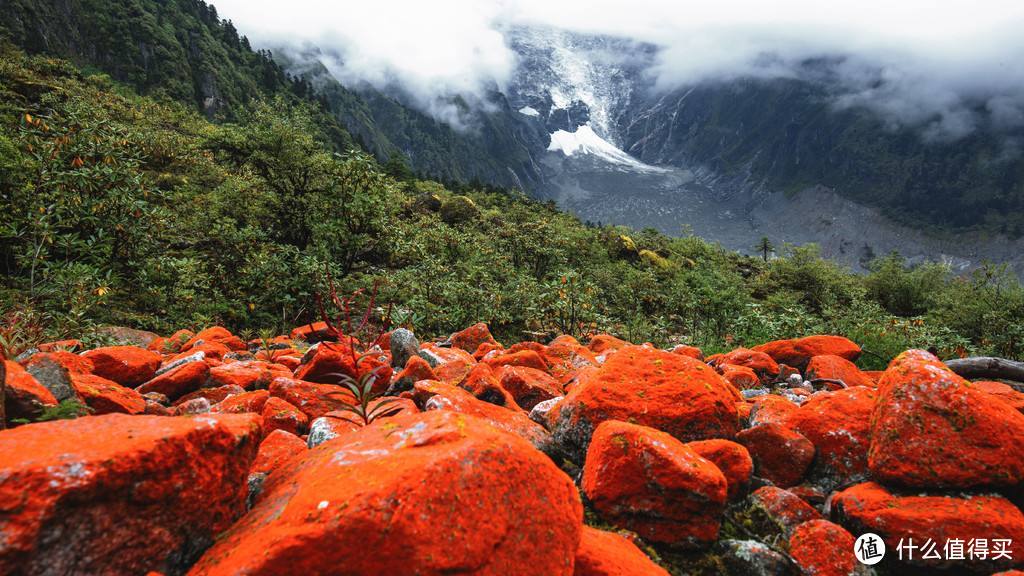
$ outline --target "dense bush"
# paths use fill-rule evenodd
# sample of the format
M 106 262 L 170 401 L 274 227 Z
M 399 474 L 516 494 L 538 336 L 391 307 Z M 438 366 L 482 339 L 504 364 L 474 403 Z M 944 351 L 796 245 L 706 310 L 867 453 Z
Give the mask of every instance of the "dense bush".
M 935 347 L 941 354 L 986 353 L 1020 358 L 1024 331 L 1024 292 L 1015 278 L 999 267 L 986 267 L 963 279 L 936 264 L 911 267 L 895 254 L 877 261 L 869 275 L 859 277 L 818 256 L 815 246 L 787 247 L 785 256 L 767 261 L 741 256 L 693 237 L 670 238 L 649 230 L 586 226 L 573 217 L 517 194 L 415 180 L 392 166 L 396 179 L 361 152 L 336 153 L 314 110 L 283 98 L 251 104 L 230 123 L 213 125 L 186 106 L 138 97 L 101 75 L 84 76 L 65 63 L 8 51 L 0 59 L 0 188 L 4 209 L 0 214 L 0 313 L 32 319 L 33 338 L 77 336 L 102 323 L 122 324 L 164 332 L 218 322 L 236 330 L 281 329 L 316 318 L 314 299 L 328 272 L 346 292 L 380 283 L 380 301 L 395 304 L 395 315 L 425 336 L 441 335 L 482 320 L 504 339 L 609 331 L 635 341 L 695 343 L 709 352 L 823 331 L 848 335 L 871 351 L 861 363 L 872 368 L 906 347 Z

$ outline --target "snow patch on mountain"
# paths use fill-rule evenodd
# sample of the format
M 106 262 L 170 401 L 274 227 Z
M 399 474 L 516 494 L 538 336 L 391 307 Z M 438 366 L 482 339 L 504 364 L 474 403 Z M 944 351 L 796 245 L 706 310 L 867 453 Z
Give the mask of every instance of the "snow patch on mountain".
M 582 125 L 574 133 L 563 130 L 558 130 L 551 135 L 551 141 L 548 147 L 548 151 L 561 152 L 568 157 L 580 155 L 593 155 L 611 164 L 628 167 L 636 171 L 649 172 L 664 172 L 664 169 L 642 163 L 601 137 L 588 125 Z

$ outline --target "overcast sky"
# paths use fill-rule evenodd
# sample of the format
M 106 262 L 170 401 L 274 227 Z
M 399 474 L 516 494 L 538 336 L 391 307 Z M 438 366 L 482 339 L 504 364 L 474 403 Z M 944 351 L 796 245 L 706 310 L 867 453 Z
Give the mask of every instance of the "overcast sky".
M 776 76 L 793 74 L 792 63 L 811 56 L 848 56 L 841 71 L 846 90 L 838 105 L 868 105 L 896 124 L 919 124 L 939 137 L 956 137 L 970 132 L 978 121 L 976 107 L 983 108 L 1002 127 L 1024 126 L 1024 0 L 903 0 L 817 1 L 711 0 L 700 2 L 670 0 L 361 0 L 213 0 L 221 16 L 231 20 L 258 45 L 308 41 L 342 54 L 346 67 L 336 71 L 342 81 L 363 80 L 379 85 L 398 80 L 410 92 L 423 96 L 476 93 L 483 85 L 508 78 L 516 62 L 500 30 L 509 24 L 543 24 L 579 31 L 626 36 L 662 46 L 654 72 L 663 90 L 708 79 L 747 75 Z M 768 68 L 756 64 L 765 53 L 778 57 Z

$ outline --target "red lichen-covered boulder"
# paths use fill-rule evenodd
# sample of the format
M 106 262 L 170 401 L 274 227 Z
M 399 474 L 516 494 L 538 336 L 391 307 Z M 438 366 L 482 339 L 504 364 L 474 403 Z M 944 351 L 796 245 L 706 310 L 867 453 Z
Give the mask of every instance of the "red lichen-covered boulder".
M 7 419 L 15 419 L 19 418 L 32 419 L 38 416 L 46 406 L 57 406 L 57 401 L 53 394 L 41 384 L 19 364 L 12 361 L 0 360 L 4 363 L 6 370 L 6 385 L 4 405 Z
M 701 349 L 697 347 L 688 345 L 678 345 L 669 350 L 673 353 L 693 358 L 697 360 L 704 360 L 704 355 Z
M 295 371 L 294 375 L 296 379 L 312 382 L 334 384 L 339 383 L 339 374 L 354 379 L 358 378 L 358 373 L 355 362 L 359 355 L 354 356 L 350 348 L 347 345 L 321 342 L 316 349 L 309 352 L 301 365 Z
M 202 361 L 194 361 L 185 363 L 157 376 L 138 387 L 137 391 L 143 394 L 155 392 L 165 395 L 169 400 L 174 401 L 183 396 L 197 390 L 206 383 L 210 373 L 209 365 Z
M 583 373 L 559 405 L 557 415 L 553 414 L 555 439 L 571 455 L 581 459 L 594 428 L 608 419 L 632 422 L 667 432 L 682 441 L 734 437 L 739 425 L 733 390 L 710 366 L 691 358 L 643 346 L 627 346 L 610 355 L 601 367 Z
M 755 398 L 752 405 L 750 415 L 748 420 L 751 427 L 763 424 L 772 423 L 785 423 L 790 415 L 801 407 L 788 399 L 774 394 L 767 394 Z
M 459 348 L 445 348 L 432 344 L 425 344 L 421 350 L 422 354 L 431 366 L 438 379 L 451 384 L 457 384 L 463 381 L 477 362 L 471 354 Z
M 280 398 L 288 402 L 306 414 L 311 421 L 327 413 L 356 403 L 354 395 L 347 389 L 339 386 L 327 384 L 317 384 L 289 378 L 275 378 L 268 389 L 271 396 Z
M 742 445 L 731 441 L 719 439 L 713 439 L 688 443 L 685 445 L 704 458 L 716 465 L 726 478 L 728 485 L 728 499 L 735 499 L 746 491 L 753 471 L 753 461 L 747 449 Z
M 81 354 L 93 363 L 93 373 L 99 376 L 127 387 L 135 387 L 153 378 L 161 363 L 162 359 L 160 355 L 146 349 L 132 346 L 113 346 L 94 349 Z
M 689 547 L 709 544 L 717 538 L 721 514 L 727 498 L 728 483 L 721 471 L 713 464 L 669 434 L 647 427 L 616 421 L 606 421 L 597 427 L 586 456 L 581 486 L 584 492 L 602 518 L 616 525 L 633 531 L 648 540 Z
M 452 347 L 458 348 L 471 354 L 479 348 L 481 344 L 487 343 L 488 344 L 500 345 L 493 337 L 490 332 L 487 324 L 481 322 L 453 334 L 449 338 L 449 342 Z
M 736 388 L 740 390 L 756 388 L 761 386 L 761 380 L 752 368 L 744 366 L 737 366 L 728 364 L 724 364 L 717 367 L 717 369 L 724 379 Z
M 816 335 L 797 339 L 773 341 L 753 348 L 753 350 L 766 353 L 779 363 L 803 369 L 814 356 L 829 355 L 835 355 L 854 362 L 861 355 L 861 349 L 858 345 L 846 338 L 840 336 L 824 335 Z
M 252 390 L 260 388 L 266 388 L 275 377 L 292 377 L 292 371 L 282 366 L 267 363 L 260 361 L 241 361 L 226 363 L 210 369 L 209 376 L 209 386 L 235 385 L 247 390 Z
M 788 487 L 799 483 L 814 459 L 815 447 L 806 437 L 780 424 L 770 423 L 741 431 L 737 436 L 737 441 L 747 448 L 754 463 L 755 475 L 770 481 L 777 486 Z
M 491 357 L 499 355 L 504 349 L 501 345 L 496 343 L 484 342 L 479 345 L 472 355 L 477 361 L 480 361 L 486 357 Z
M 540 402 L 561 396 L 563 393 L 558 381 L 548 374 L 540 370 L 522 366 L 505 366 L 497 374 L 501 386 L 513 396 L 516 403 L 525 410 L 529 411 Z
M 576 555 L 574 576 L 668 576 L 668 572 L 656 564 L 631 541 L 623 536 L 615 533 L 597 529 L 583 525 L 580 542 Z
M 311 343 L 315 343 L 323 341 L 337 341 L 339 335 L 331 329 L 325 321 L 319 321 L 294 328 L 290 333 L 290 339 L 305 341 Z
M 630 343 L 626 341 L 607 334 L 600 334 L 593 337 L 588 344 L 587 348 L 596 355 L 605 355 L 609 353 L 631 345 Z
M 871 387 L 875 386 L 875 381 L 857 367 L 853 362 L 836 355 L 821 355 L 812 357 L 805 370 L 806 379 L 825 379 L 842 381 L 847 387 L 858 386 L 866 386 Z
M 112 381 L 93 374 L 71 374 L 71 384 L 76 394 L 91 410 L 93 414 L 98 415 L 115 413 L 134 414 L 141 414 L 145 412 L 146 404 L 145 398 L 138 392 L 133 389 L 122 386 Z
M 985 539 L 990 551 L 995 540 L 1011 540 L 1006 547 L 1013 560 L 1002 559 L 986 563 L 979 558 L 971 559 L 971 568 L 976 571 L 986 569 L 990 571 L 1019 566 L 1024 558 L 1024 514 L 1007 499 L 995 495 L 949 496 L 910 495 L 898 496 L 877 483 L 869 482 L 853 486 L 835 495 L 832 501 L 834 515 L 842 525 L 855 534 L 872 532 L 882 536 L 887 548 L 887 558 L 895 554 L 900 541 L 912 539 L 918 547 L 930 539 L 938 546 L 940 559 L 924 559 L 921 549 L 917 550 L 912 562 L 905 556 L 905 563 L 934 568 L 964 567 L 964 561 L 944 562 L 942 548 L 948 540 L 960 539 L 966 552 L 968 543 L 976 539 Z
M 190 571 L 193 576 L 256 574 L 266 576 L 344 572 L 363 575 L 528 574 L 571 575 L 580 537 L 583 510 L 574 483 L 546 457 L 523 440 L 494 428 L 480 419 L 448 411 L 435 411 L 388 419 L 337 438 L 288 461 L 267 478 L 264 492 L 252 510 L 216 543 Z
M 236 386 L 223 386 L 215 388 L 201 388 L 180 398 L 173 402 L 174 405 L 180 405 L 196 399 L 201 398 L 208 400 L 210 405 L 216 404 L 224 400 L 229 396 L 244 393 L 245 390 Z
M 247 350 L 246 343 L 223 327 L 217 326 L 213 326 L 200 331 L 182 345 L 180 351 L 188 351 L 193 349 L 201 343 L 210 343 L 215 342 L 223 345 L 233 351 Z
M 218 413 L 231 413 L 236 414 L 247 413 L 262 414 L 263 408 L 269 396 L 268 390 L 257 390 L 229 396 L 222 401 L 216 404 L 211 407 L 211 412 Z
M 404 367 L 398 374 L 393 377 L 391 385 L 389 388 L 389 393 L 411 390 L 415 382 L 422 380 L 437 380 L 438 378 L 428 362 L 420 356 L 411 356 L 406 363 Z
M 266 399 L 261 413 L 262 419 L 262 427 L 265 434 L 275 430 L 283 430 L 298 435 L 305 433 L 309 423 L 308 416 L 290 403 L 278 397 L 271 397 Z
M 502 387 L 490 365 L 481 363 L 474 366 L 464 380 L 458 386 L 469 392 L 477 398 L 483 401 L 517 411 L 521 410 L 512 395 Z
M 840 526 L 823 519 L 807 521 L 796 527 L 789 539 L 789 553 L 803 573 L 818 576 L 849 576 L 855 573 L 858 565 L 854 550 L 855 538 L 846 530 Z
M 485 360 L 485 363 L 496 369 L 505 366 L 516 366 L 532 368 L 546 373 L 548 369 L 548 365 L 540 354 L 532 350 L 522 350 L 514 353 L 501 354 Z
M 570 336 L 563 335 L 554 340 L 545 348 L 544 357 L 549 365 L 549 373 L 563 385 L 570 380 L 582 369 L 589 366 L 596 366 L 598 362 L 594 353 Z
M 245 512 L 246 479 L 259 439 L 258 419 L 241 416 L 179 418 L 114 414 L 29 425 L 0 433 L 0 528 L 4 534 L 0 552 L 0 574 L 143 574 L 153 569 L 170 574 L 182 573 L 214 538 Z
M 769 355 L 764 352 L 756 351 L 744 348 L 739 348 L 719 356 L 715 360 L 714 365 L 718 366 L 729 365 L 747 367 L 754 371 L 762 382 L 769 382 L 779 375 L 779 367 L 776 361 Z
M 813 477 L 827 478 L 836 486 L 864 479 L 867 473 L 867 455 L 871 440 L 870 419 L 877 397 L 875 389 L 864 387 L 854 387 L 849 389 L 817 393 L 785 419 L 785 424 L 803 435 L 815 445 L 816 457 L 811 473 Z
M 928 352 L 912 349 L 894 359 L 879 382 L 879 395 L 871 419 L 871 444 L 867 461 L 872 477 L 877 481 L 921 488 L 963 488 L 983 486 L 1015 486 L 1024 482 L 1024 415 L 992 396 L 972 387 Z
M 770 525 L 772 532 L 788 535 L 799 525 L 810 520 L 821 519 L 821 514 L 805 501 L 792 492 L 775 486 L 765 486 L 758 489 L 751 494 L 750 500 L 752 511 L 755 511 L 757 520 Z
M 281 429 L 276 429 L 268 433 L 264 429 L 264 438 L 260 443 L 256 457 L 249 470 L 250 477 L 254 475 L 266 475 L 279 467 L 297 454 L 305 452 L 307 448 L 306 442 L 296 435 Z
M 213 342 L 204 342 L 194 345 L 190 349 L 181 352 L 167 359 L 167 363 L 175 362 L 182 359 L 191 357 L 194 358 L 201 351 L 204 355 L 204 361 L 211 366 L 219 365 L 221 360 L 233 351 L 221 342 L 211 341 Z
M 65 339 L 61 340 L 48 342 L 38 344 L 36 347 L 40 352 L 45 353 L 61 351 L 69 352 L 73 352 L 82 348 L 84 343 L 77 339 Z
M 528 415 L 519 409 L 511 410 L 477 398 L 462 388 L 436 381 L 422 381 L 416 383 L 414 390 L 415 402 L 424 410 L 446 410 L 470 415 L 486 421 L 495 427 L 528 440 L 537 447 L 546 450 L 550 442 L 550 437 L 544 427 L 530 419 Z
M 993 381 L 977 381 L 970 383 L 972 387 L 987 393 L 1001 400 L 1019 412 L 1024 413 L 1024 393 L 1018 391 L 1012 387 L 1004 383 Z

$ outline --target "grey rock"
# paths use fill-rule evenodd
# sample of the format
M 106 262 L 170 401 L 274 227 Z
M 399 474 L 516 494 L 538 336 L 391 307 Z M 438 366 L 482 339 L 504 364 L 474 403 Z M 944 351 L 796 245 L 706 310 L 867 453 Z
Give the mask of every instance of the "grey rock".
M 67 369 L 57 362 L 49 358 L 42 357 L 25 368 L 27 372 L 52 393 L 58 402 L 77 397 L 72 385 L 70 375 Z
M 390 338 L 391 365 L 395 368 L 399 369 L 404 368 L 409 359 L 413 356 L 418 354 L 420 350 L 420 343 L 412 331 L 404 328 L 399 328 L 392 332 Z
M 764 388 L 753 388 L 751 389 L 745 389 L 740 391 L 743 398 L 748 400 L 754 398 L 761 396 L 767 395 L 769 392 L 769 390 Z
M 787 384 L 792 387 L 797 387 L 802 385 L 804 381 L 800 374 L 791 374 L 786 380 Z
M 547 416 L 556 405 L 564 399 L 563 395 L 537 403 L 531 410 L 529 416 L 531 420 L 540 424 L 546 428 L 549 426 Z
M 784 576 L 797 574 L 795 567 L 786 557 L 763 544 L 754 540 L 722 540 L 715 544 L 715 550 L 718 554 L 729 576 Z
M 433 353 L 427 350 L 419 350 L 417 354 L 422 358 L 427 361 L 431 368 L 434 368 L 443 363 L 443 359 L 442 359 Z
M 204 361 L 205 357 L 205 351 L 198 351 L 193 354 L 168 363 L 160 367 L 155 373 L 154 377 L 169 372 L 178 367 L 191 362 L 200 361 Z
M 208 398 L 200 397 L 188 401 L 178 406 L 179 413 L 183 415 L 194 414 L 201 414 L 210 412 L 212 406 Z
M 307 446 L 311 449 L 321 444 L 338 436 L 328 418 L 320 417 L 313 420 L 310 426 L 307 442 Z

